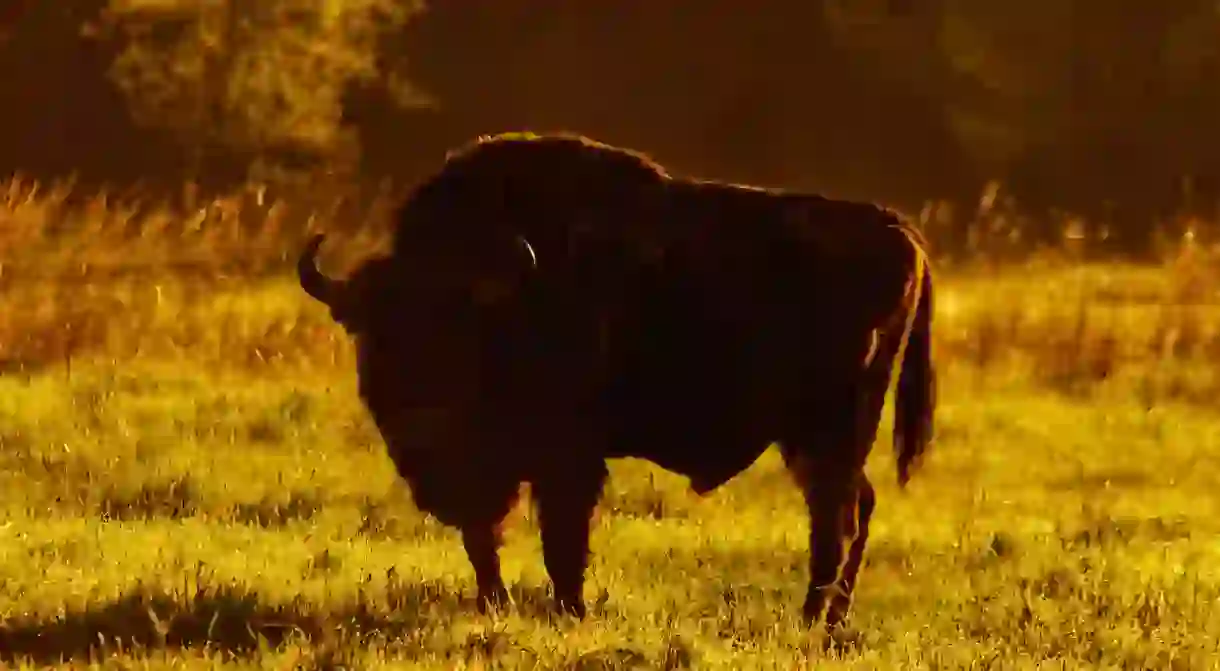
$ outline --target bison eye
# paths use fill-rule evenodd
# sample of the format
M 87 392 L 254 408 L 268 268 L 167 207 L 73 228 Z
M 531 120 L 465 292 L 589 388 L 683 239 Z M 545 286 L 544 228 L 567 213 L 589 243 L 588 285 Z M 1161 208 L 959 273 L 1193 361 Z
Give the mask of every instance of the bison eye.
M 475 304 L 479 306 L 487 306 L 499 303 L 511 295 L 512 289 L 506 281 L 495 279 L 480 279 L 475 282 L 471 289 L 471 296 Z

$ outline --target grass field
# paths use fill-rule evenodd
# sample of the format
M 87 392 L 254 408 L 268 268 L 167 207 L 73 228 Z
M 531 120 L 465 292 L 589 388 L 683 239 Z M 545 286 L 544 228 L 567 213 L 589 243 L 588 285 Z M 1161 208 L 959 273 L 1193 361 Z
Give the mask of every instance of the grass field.
M 1208 262 L 1183 253 L 1171 264 L 1146 268 L 1055 263 L 942 272 L 935 350 L 942 372 L 938 441 L 926 466 L 905 493 L 895 487 L 886 423 L 870 466 L 880 499 L 850 630 L 829 645 L 800 625 L 808 532 L 799 497 L 772 453 L 720 491 L 702 500 L 685 490 L 685 481 L 638 462 L 616 463 L 599 511 L 588 592 L 592 615 L 582 623 L 551 617 L 536 529 L 527 505 L 514 515 L 503 555 L 517 608 L 492 617 L 473 612 L 473 576 L 455 534 L 415 512 L 356 399 L 349 347 L 322 309 L 307 300 L 283 271 L 283 255 L 294 254 L 304 229 L 184 224 L 170 217 L 131 224 L 118 205 L 104 203 L 73 219 L 46 205 L 49 195 L 11 194 L 0 216 L 0 570 L 0 668 L 453 669 L 461 668 L 1208 669 L 1220 667 L 1220 406 L 1220 304 Z

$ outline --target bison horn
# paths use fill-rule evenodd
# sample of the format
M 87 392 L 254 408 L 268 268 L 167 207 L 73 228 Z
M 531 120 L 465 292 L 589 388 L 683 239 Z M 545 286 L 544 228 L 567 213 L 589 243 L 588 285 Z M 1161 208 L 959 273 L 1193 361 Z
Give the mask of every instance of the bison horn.
M 524 236 L 518 235 L 517 240 L 523 248 L 523 249 L 528 255 L 531 267 L 536 268 L 538 263 L 538 260 L 534 248 Z
M 313 237 L 306 245 L 298 261 L 297 268 L 300 286 L 309 296 L 331 307 L 336 297 L 335 287 L 336 281 L 325 276 L 318 268 L 316 264 L 316 257 L 325 236 L 321 233 Z

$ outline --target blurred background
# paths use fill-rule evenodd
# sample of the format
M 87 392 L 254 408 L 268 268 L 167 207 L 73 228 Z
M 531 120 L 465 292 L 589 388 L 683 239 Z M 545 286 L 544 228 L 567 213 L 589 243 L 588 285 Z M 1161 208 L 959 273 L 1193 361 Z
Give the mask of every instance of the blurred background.
M 1005 213 L 990 233 L 1029 247 L 1071 236 L 1103 241 L 1108 253 L 1147 254 L 1157 235 L 1202 234 L 1201 222 L 1215 220 L 1220 199 L 1220 7 L 1212 0 L 1114 3 L 1098 0 L 820 0 L 744 2 L 589 0 L 580 3 L 387 0 L 1 0 L 0 5 L 0 174 L 46 183 L 72 179 L 74 196 L 132 189 L 173 199 L 228 194 L 251 185 L 332 200 L 343 197 L 361 209 L 380 188 L 405 188 L 438 166 L 445 150 L 478 134 L 516 129 L 571 130 L 645 151 L 680 173 L 877 201 L 918 215 L 944 229 L 933 234 L 940 253 L 951 254 L 970 244 L 967 226 L 983 210 Z

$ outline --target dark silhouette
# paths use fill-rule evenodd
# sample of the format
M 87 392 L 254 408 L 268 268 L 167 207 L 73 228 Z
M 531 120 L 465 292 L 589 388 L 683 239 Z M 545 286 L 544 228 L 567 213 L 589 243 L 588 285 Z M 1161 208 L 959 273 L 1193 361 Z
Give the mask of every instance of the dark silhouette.
M 512 134 L 481 139 L 449 156 L 443 169 L 414 192 L 399 213 L 394 252 L 364 264 L 346 281 L 329 280 L 314 265 L 321 235 L 310 242 L 299 260 L 299 281 L 356 339 L 360 391 L 419 507 L 460 530 L 484 602 L 504 597 L 497 556 L 499 523 L 514 504 L 521 482 L 531 483 L 541 519 L 544 559 L 562 609 L 583 617 L 582 585 L 587 564 L 589 521 L 607 475 L 606 458 L 641 457 L 689 478 L 696 493 L 708 494 L 754 462 L 775 441 L 806 498 L 812 521 L 810 581 L 803 614 L 836 625 L 847 615 L 868 532 L 875 491 L 862 471 L 877 429 L 893 367 L 899 361 L 894 440 L 899 480 L 904 485 L 930 440 L 935 399 L 930 343 L 932 281 L 921 235 L 903 220 L 882 208 L 803 194 L 673 177 L 645 156 L 576 136 Z

